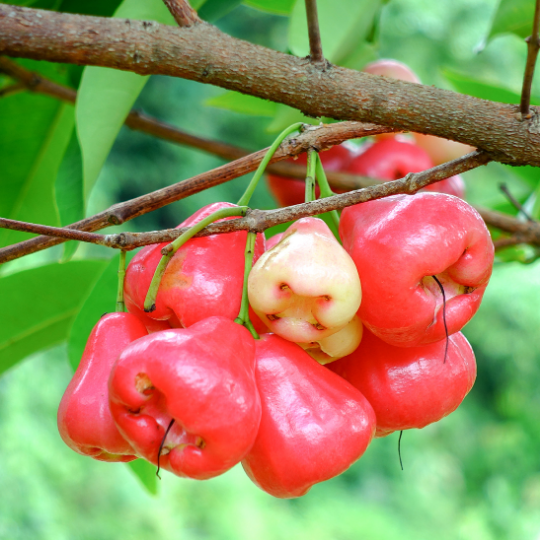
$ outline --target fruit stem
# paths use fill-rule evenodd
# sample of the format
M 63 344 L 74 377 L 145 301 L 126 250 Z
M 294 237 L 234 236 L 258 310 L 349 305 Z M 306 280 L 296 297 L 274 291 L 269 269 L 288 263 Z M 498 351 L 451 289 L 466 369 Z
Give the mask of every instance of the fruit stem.
M 238 206 L 247 206 L 251 198 L 266 167 L 277 149 L 286 137 L 293 132 L 299 130 L 303 124 L 299 122 L 290 126 L 280 133 L 268 150 L 265 156 L 259 165 L 246 190 L 238 202 Z
M 144 312 L 151 312 L 155 310 L 155 303 L 160 283 L 163 275 L 170 260 L 178 250 L 183 245 L 196 234 L 208 225 L 218 220 L 228 217 L 241 216 L 245 216 L 248 210 L 248 206 L 237 206 L 235 207 L 223 208 L 213 213 L 194 225 L 171 243 L 164 247 L 161 251 L 163 255 L 157 266 L 144 302 Z
M 317 181 L 319 186 L 320 192 L 320 198 L 326 198 L 337 194 L 331 189 L 324 170 L 321 159 L 319 154 L 317 154 L 316 173 Z M 336 228 L 339 228 L 339 223 L 340 217 L 337 209 L 330 212 L 331 219 L 332 219 Z
M 124 291 L 124 282 L 126 270 L 126 251 L 122 250 L 120 254 L 118 273 L 118 285 L 117 289 L 116 310 L 118 312 L 125 312 Z
M 243 287 L 241 305 L 238 317 L 233 321 L 246 327 L 255 339 L 259 339 L 259 336 L 250 320 L 249 315 L 248 286 L 248 278 L 252 267 L 256 238 L 256 233 L 252 232 L 248 232 L 246 243 L 245 254 L 244 280 Z
M 315 200 L 315 186 L 316 166 L 318 159 L 318 154 L 315 150 L 310 148 L 307 153 L 307 175 L 305 181 L 305 202 L 310 202 Z
M 437 284 L 442 294 L 443 302 L 443 321 L 446 339 L 445 344 L 444 358 L 443 363 L 447 362 L 446 361 L 448 350 L 449 341 L 449 337 L 446 318 L 446 297 L 444 288 L 442 284 L 434 274 L 432 277 Z

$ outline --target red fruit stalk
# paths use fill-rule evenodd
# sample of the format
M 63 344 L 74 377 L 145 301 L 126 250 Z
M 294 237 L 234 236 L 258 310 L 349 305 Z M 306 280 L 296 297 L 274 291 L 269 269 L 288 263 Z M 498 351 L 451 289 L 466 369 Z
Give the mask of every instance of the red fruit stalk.
M 445 363 L 445 340 L 418 347 L 393 347 L 366 330 L 361 344 L 352 354 L 329 365 L 329 369 L 341 376 L 361 392 L 373 407 L 377 420 L 376 436 L 381 437 L 396 431 L 414 428 L 422 428 L 445 417 L 457 408 L 471 389 L 476 377 L 476 364 L 473 351 L 465 337 L 459 332 L 449 337 L 448 350 Z
M 442 315 L 443 303 L 442 292 L 432 276 L 436 275 L 444 288 L 446 299 L 446 318 L 449 335 L 459 331 L 470 319 L 478 309 L 492 270 L 494 250 L 490 235 L 480 215 L 469 205 L 456 197 L 433 193 L 422 193 L 414 195 L 397 195 L 345 208 L 340 222 L 340 234 L 345 248 L 353 258 L 362 282 L 363 298 L 358 313 L 363 323 L 380 338 L 394 346 L 415 346 L 443 340 L 446 336 Z
M 297 345 L 272 334 L 265 334 L 256 342 L 257 380 L 262 402 L 262 417 L 259 431 L 253 447 L 241 463 L 249 477 L 262 489 L 275 497 L 286 498 L 303 496 L 315 484 L 340 474 L 363 454 L 373 437 L 375 428 L 375 417 L 372 408 L 362 394 L 348 383 L 313 360 Z
M 80 363 L 63 396 L 59 407 L 57 421 L 60 434 L 65 443 L 76 452 L 103 461 L 131 461 L 136 458 L 134 449 L 122 436 L 115 425 L 109 409 L 108 394 L 108 380 L 110 371 L 117 357 L 124 348 L 134 341 L 147 335 L 147 330 L 135 316 L 128 313 L 110 313 L 102 317 L 95 326 L 89 337 Z
M 165 440 L 160 458 L 160 466 L 179 476 L 201 479 L 207 479 L 223 473 L 240 461 L 250 449 L 256 437 L 261 415 L 260 400 L 255 381 L 254 341 L 247 329 L 223 317 L 212 317 L 194 324 L 189 329 L 174 329 L 152 334 L 128 346 L 119 357 L 111 373 L 109 387 L 111 411 L 117 426 L 139 455 L 156 465 L 165 431 L 174 418 L 173 424 Z

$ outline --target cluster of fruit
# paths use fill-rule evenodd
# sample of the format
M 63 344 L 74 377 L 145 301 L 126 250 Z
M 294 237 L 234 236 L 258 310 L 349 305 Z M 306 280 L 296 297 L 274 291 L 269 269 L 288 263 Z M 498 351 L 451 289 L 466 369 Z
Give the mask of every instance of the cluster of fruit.
M 435 422 L 456 409 L 475 382 L 476 368 L 473 352 L 460 330 L 477 311 L 492 270 L 493 244 L 481 216 L 461 198 L 439 192 L 389 197 L 343 209 L 339 229 L 342 246 L 320 218 L 303 218 L 267 242 L 262 234 L 238 232 L 190 239 L 177 250 L 166 266 L 149 308 L 148 298 L 164 256 L 168 253 L 167 243 L 145 247 L 133 258 L 127 270 L 123 289 L 127 311 L 103 315 L 92 331 L 79 366 L 61 401 L 57 423 L 63 440 L 75 451 L 103 461 L 129 461 L 141 457 L 182 477 L 205 479 L 217 476 L 241 462 L 248 476 L 261 488 L 275 497 L 301 497 L 316 483 L 340 474 L 362 455 L 373 438 Z M 377 142 L 349 163 L 364 163 L 367 168 L 354 171 L 384 178 L 384 174 L 367 172 L 369 163 L 380 164 L 376 145 L 413 146 L 391 137 Z M 193 227 L 222 209 L 237 210 L 231 203 L 216 203 L 201 209 L 179 226 Z M 339 146 L 327 152 L 329 158 L 347 151 Z M 391 174 L 401 176 L 412 168 Z

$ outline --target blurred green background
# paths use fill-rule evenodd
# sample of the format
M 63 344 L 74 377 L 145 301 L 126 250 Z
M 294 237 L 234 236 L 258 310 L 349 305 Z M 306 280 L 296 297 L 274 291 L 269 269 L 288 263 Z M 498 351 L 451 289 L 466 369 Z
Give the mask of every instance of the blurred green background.
M 295 500 L 275 500 L 252 485 L 239 466 L 219 478 L 203 482 L 182 480 L 164 472 L 157 496 L 150 495 L 124 465 L 97 462 L 74 453 L 61 442 L 56 427 L 56 408 L 72 374 L 66 343 L 34 355 L 7 372 L 0 380 L 0 539 L 102 540 L 115 539 L 276 539 L 289 538 L 317 540 L 370 538 L 374 540 L 483 539 L 539 540 L 540 534 L 540 371 L 540 266 L 499 262 L 479 313 L 464 330 L 478 357 L 477 383 L 458 411 L 438 424 L 405 433 L 402 442 L 404 472 L 399 469 L 396 434 L 373 442 L 364 457 L 341 476 L 313 488 L 305 497 Z M 526 48 L 519 36 L 504 33 L 486 41 L 497 7 L 496 0 L 391 0 L 381 9 L 379 23 L 359 53 L 359 64 L 375 57 L 396 58 L 409 64 L 425 83 L 447 88 L 460 79 L 464 93 L 471 80 L 519 94 Z M 92 192 L 87 211 L 88 216 L 113 204 L 157 189 L 218 166 L 223 161 L 196 150 L 175 146 L 123 128 Z M 193 133 L 233 143 L 254 150 L 270 144 L 274 136 L 268 129 L 276 119 L 207 106 L 206 101 L 224 94 L 221 89 L 172 78 L 152 77 L 138 99 L 135 107 Z M 240 5 L 215 21 L 218 26 L 232 35 L 280 50 L 287 51 L 289 18 Z M 183 200 L 113 230 L 146 230 L 174 226 L 205 203 L 221 200 L 237 201 L 248 179 L 242 178 Z M 495 163 L 466 174 L 469 202 L 508 209 L 497 183 L 505 181 L 522 201 L 531 201 L 531 187 L 521 174 Z M 4 265 L 5 276 L 59 258 L 61 247 Z M 81 246 L 74 258 L 110 258 L 114 253 L 95 246 Z M 252 204 L 267 209 L 275 204 L 262 185 Z M 540 95 L 540 83 L 536 81 L 533 94 Z M 32 318 L 32 305 L 27 306 L 27 317 Z

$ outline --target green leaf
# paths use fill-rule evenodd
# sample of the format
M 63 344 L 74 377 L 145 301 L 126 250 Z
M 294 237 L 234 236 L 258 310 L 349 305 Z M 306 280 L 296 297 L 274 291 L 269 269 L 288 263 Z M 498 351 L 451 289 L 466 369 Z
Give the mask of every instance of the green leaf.
M 248 6 L 259 10 L 275 14 L 282 15 L 290 15 L 292 11 L 294 4 L 295 0 L 244 0 L 243 3 Z
M 121 0 L 62 0 L 61 4 L 58 10 L 62 12 L 105 17 L 111 17 L 121 2 Z
M 119 254 L 105 264 L 93 288 L 89 290 L 86 298 L 72 325 L 68 341 L 68 356 L 70 364 L 75 370 L 79 364 L 81 358 L 88 338 L 94 326 L 103 314 L 116 311 L 116 299 L 118 280 L 117 274 L 119 262 Z
M 353 52 L 357 45 L 363 42 L 372 28 L 374 18 L 381 6 L 380 0 L 342 0 L 338 2 L 334 0 L 319 0 L 317 5 L 323 51 L 325 58 L 336 64 L 340 64 L 341 60 Z M 296 0 L 291 15 L 289 26 L 289 48 L 293 54 L 303 57 L 309 55 L 309 42 L 304 0 Z
M 520 95 L 506 88 L 503 88 L 487 82 L 479 81 L 466 74 L 463 74 L 448 70 L 444 70 L 443 74 L 448 81 L 453 85 L 456 90 L 462 93 L 483 99 L 505 103 L 516 104 L 520 102 Z M 540 104 L 540 100 L 535 96 L 531 96 L 531 103 L 535 105 Z
M 22 93 L 0 100 L 0 168 L 3 176 L 0 185 L 0 215 L 8 218 L 54 226 L 58 225 L 59 219 L 55 196 L 55 181 L 58 169 L 70 139 L 74 121 L 72 105 L 61 103 L 49 97 L 27 93 Z M 8 245 L 28 238 L 28 234 L 4 230 L 0 232 L 0 246 Z M 40 67 L 42 73 L 47 76 L 56 70 L 54 65 L 44 63 Z
M 73 131 L 71 138 L 58 171 L 55 185 L 56 201 L 59 213 L 61 226 L 66 226 L 84 218 L 84 199 L 82 165 L 82 157 L 75 131 Z M 71 259 L 80 243 L 74 241 L 64 242 L 64 254 L 61 262 L 66 262 Z
M 535 4 L 535 0 L 501 0 L 497 10 L 493 19 L 492 25 L 488 35 L 488 40 L 499 34 L 512 33 L 522 38 L 529 36 L 532 32 L 533 21 Z
M 129 111 L 148 80 L 148 76 L 141 76 L 134 73 L 99 67 L 90 66 L 85 68 L 79 90 L 76 107 L 77 129 L 83 160 L 84 190 L 86 200 L 90 193 Z M 172 16 L 161 0 L 124 0 L 115 13 L 115 17 L 155 21 L 167 24 L 175 24 Z
M 227 14 L 241 4 L 243 0 L 206 0 L 202 6 L 198 11 L 199 16 L 203 19 L 209 22 L 215 22 Z
M 76 261 L 63 264 L 52 264 L 23 271 L 0 278 L 0 296 L 5 313 L 0 326 L 0 374 L 29 355 L 54 345 L 66 339 L 72 323 L 82 303 L 106 264 L 102 261 Z
M 156 473 L 156 467 L 152 464 L 142 459 L 138 459 L 127 463 L 129 468 L 140 481 L 150 494 L 156 495 L 158 491 L 158 487 Z
M 276 114 L 277 105 L 276 103 L 252 96 L 246 95 L 233 91 L 228 91 L 205 101 L 205 105 L 207 105 L 236 112 L 257 116 L 263 116 L 272 117 Z

